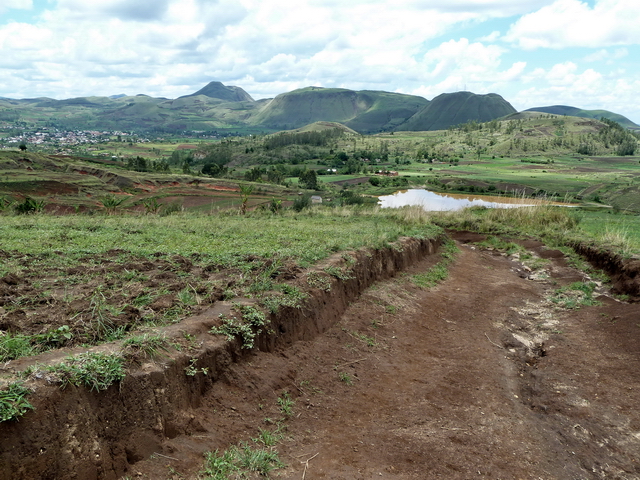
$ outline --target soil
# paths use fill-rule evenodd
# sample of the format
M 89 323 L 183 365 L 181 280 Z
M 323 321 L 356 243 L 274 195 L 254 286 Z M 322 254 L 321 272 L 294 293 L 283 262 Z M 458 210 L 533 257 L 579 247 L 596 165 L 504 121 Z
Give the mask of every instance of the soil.
M 231 367 L 190 414 L 193 430 L 155 445 L 156 456 L 134 464 L 130 473 L 138 478 L 195 478 L 202 465 L 202 453 L 257 437 L 259 428 L 274 428 L 272 423 L 282 418 L 286 436 L 277 448 L 286 467 L 271 474 L 273 478 L 294 479 L 474 479 L 640 479 L 640 368 L 640 305 L 620 302 L 600 288 L 599 305 L 564 310 L 547 300 L 556 289 L 586 276 L 568 266 L 562 254 L 533 241 L 525 244 L 548 262 L 547 275 L 531 272 L 517 260 L 491 250 L 482 250 L 470 243 L 482 238 L 472 234 L 457 234 L 460 251 L 446 281 L 431 289 L 420 289 L 411 281 L 412 275 L 425 272 L 438 258 L 433 254 L 397 277 L 370 287 L 329 330 L 313 339 L 271 353 L 257 352 Z M 291 418 L 283 417 L 276 404 L 286 390 L 295 402 Z
M 531 240 L 521 243 L 537 257 L 547 260 L 545 269 L 533 271 L 518 258 L 476 246 L 483 236 L 464 232 L 452 234 L 460 249 L 445 281 L 432 288 L 420 288 L 413 280 L 440 260 L 440 255 L 428 255 L 391 279 L 374 283 L 324 332 L 293 343 L 246 353 L 227 365 L 206 390 L 200 373 L 201 396 L 173 416 L 182 420 L 164 424 L 160 435 L 141 428 L 124 443 L 115 441 L 111 454 L 126 451 L 126 462 L 117 469 L 94 477 L 77 472 L 64 478 L 105 478 L 196 479 L 203 465 L 203 452 L 226 449 L 231 445 L 257 437 L 260 429 L 273 429 L 280 423 L 284 436 L 276 448 L 286 466 L 271 473 L 272 478 L 293 479 L 537 479 L 640 479 L 640 367 L 640 303 L 624 303 L 610 294 L 606 285 L 599 286 L 596 296 L 600 304 L 572 309 L 562 308 L 549 300 L 557 289 L 576 281 L 589 280 L 586 274 L 569 267 L 562 253 Z M 167 274 L 186 269 L 178 259 L 162 259 Z M 286 415 L 277 403 L 288 395 L 293 401 L 291 416 Z M 6 289 L 20 286 L 20 279 L 4 279 Z M 128 402 L 113 392 L 97 398 Z M 159 265 L 150 265 L 137 271 L 160 272 Z M 94 429 L 88 415 L 86 429 Z

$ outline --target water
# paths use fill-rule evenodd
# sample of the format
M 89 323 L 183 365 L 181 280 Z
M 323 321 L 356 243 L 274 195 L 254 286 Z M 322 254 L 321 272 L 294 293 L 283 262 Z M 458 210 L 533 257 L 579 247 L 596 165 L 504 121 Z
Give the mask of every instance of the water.
M 511 208 L 527 206 L 534 206 L 544 204 L 563 205 L 568 206 L 569 204 L 550 202 L 543 202 L 539 200 L 481 195 L 451 194 L 436 193 L 423 189 L 411 189 L 399 191 L 394 194 L 379 197 L 379 205 L 383 208 L 395 208 L 412 205 L 421 206 L 428 211 L 445 211 L 460 210 L 468 207 L 477 206 L 491 208 Z

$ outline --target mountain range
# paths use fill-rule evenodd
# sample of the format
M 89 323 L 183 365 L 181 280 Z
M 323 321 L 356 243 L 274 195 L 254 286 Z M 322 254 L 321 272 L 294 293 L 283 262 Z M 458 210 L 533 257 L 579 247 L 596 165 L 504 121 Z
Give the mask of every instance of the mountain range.
M 360 133 L 439 130 L 471 121 L 484 122 L 517 113 L 514 107 L 502 97 L 495 93 L 480 95 L 469 92 L 443 93 L 430 101 L 420 96 L 372 90 L 357 91 L 340 88 L 308 87 L 281 94 L 272 99 L 254 100 L 244 89 L 214 81 L 192 94 L 173 99 L 151 97 L 143 94 L 131 96 L 121 94 L 108 97 L 82 97 L 60 100 L 48 98 L 16 99 L 0 98 L 0 122 L 21 128 L 31 125 L 54 127 L 64 129 L 141 131 L 175 133 L 187 131 L 274 131 L 300 128 L 318 121 L 338 122 Z M 637 125 L 621 115 L 604 110 L 587 110 L 566 106 L 550 106 L 528 109 L 544 113 L 592 118 L 605 117 L 616 121 L 628 128 L 640 129 Z

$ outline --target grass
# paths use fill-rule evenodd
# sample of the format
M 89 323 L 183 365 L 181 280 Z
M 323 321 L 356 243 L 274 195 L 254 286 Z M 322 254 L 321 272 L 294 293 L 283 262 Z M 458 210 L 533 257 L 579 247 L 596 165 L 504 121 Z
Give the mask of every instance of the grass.
M 270 472 L 276 469 L 281 468 L 285 465 L 280 461 L 278 454 L 270 448 L 266 447 L 255 447 L 245 442 L 241 442 L 239 446 L 233 446 L 223 452 L 218 451 L 205 453 L 205 461 L 204 468 L 200 473 L 206 480 L 229 480 L 253 478 L 256 474 L 261 476 L 268 477 Z
M 310 265 L 338 251 L 357 249 L 366 246 L 376 248 L 384 246 L 403 236 L 437 236 L 441 231 L 435 226 L 418 222 L 411 223 L 397 211 L 362 210 L 342 207 L 334 209 L 314 209 L 299 213 L 290 212 L 280 215 L 261 214 L 233 215 L 192 215 L 186 214 L 163 217 L 151 216 L 114 216 L 102 217 L 76 216 L 58 217 L 43 215 L 35 215 L 24 217 L 0 216 L 0 233 L 4 250 L 37 254 L 56 252 L 74 256 L 103 253 L 115 247 L 135 255 L 150 256 L 159 252 L 169 254 L 190 255 L 195 252 L 220 264 L 232 266 L 242 263 L 242 258 L 251 255 L 269 259 L 276 251 L 282 259 L 293 259 L 303 265 Z
M 25 399 L 31 392 L 31 390 L 24 386 L 22 382 L 14 382 L 5 387 L 0 390 L 0 422 L 2 422 L 19 419 L 21 417 L 28 411 L 33 409 L 33 406 Z
M 600 305 L 601 303 L 593 298 L 593 294 L 597 285 L 592 282 L 574 282 L 574 283 L 556 290 L 550 300 L 559 307 L 567 309 L 576 309 L 585 306 L 589 306 Z
M 432 288 L 445 280 L 448 276 L 448 267 L 453 261 L 458 250 L 454 242 L 449 241 L 444 244 L 444 250 L 441 254 L 442 260 L 428 270 L 424 273 L 412 275 L 411 279 L 415 285 L 421 288 Z
M 249 349 L 253 348 L 256 336 L 268 322 L 264 313 L 252 306 L 246 306 L 236 305 L 235 309 L 239 315 L 232 314 L 231 316 L 219 315 L 222 322 L 221 326 L 215 326 L 210 329 L 210 333 L 218 335 L 223 335 L 230 341 L 237 338 L 240 339 L 242 348 Z
M 58 380 L 63 388 L 70 384 L 76 386 L 84 386 L 92 390 L 100 391 L 105 390 L 113 384 L 122 380 L 125 376 L 124 357 L 119 354 L 91 353 L 86 353 L 67 358 L 64 362 L 47 367 L 46 370 L 54 375 Z

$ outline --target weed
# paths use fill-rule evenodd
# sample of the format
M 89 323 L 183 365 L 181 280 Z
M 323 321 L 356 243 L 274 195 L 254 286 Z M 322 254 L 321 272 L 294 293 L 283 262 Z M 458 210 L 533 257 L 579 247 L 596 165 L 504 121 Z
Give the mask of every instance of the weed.
M 125 377 L 124 358 L 118 354 L 94 353 L 85 353 L 69 357 L 61 364 L 49 366 L 47 370 L 55 375 L 61 383 L 63 388 L 70 384 L 77 386 L 83 385 L 97 391 L 105 390 L 114 383 L 120 381 Z
M 297 308 L 301 308 L 303 300 L 307 298 L 307 294 L 302 292 L 298 287 L 286 284 L 281 284 L 276 287 L 283 293 L 279 295 L 271 295 L 262 299 L 261 303 L 272 313 L 276 313 L 282 305 L 283 306 Z
M 93 341 L 103 340 L 112 341 L 123 337 L 125 333 L 124 327 L 116 327 L 111 317 L 113 315 L 117 316 L 123 312 L 120 309 L 108 303 L 106 298 L 102 292 L 101 286 L 94 291 L 90 301 L 91 315 L 90 323 L 86 329 Z
M 32 344 L 29 336 L 21 334 L 13 334 L 9 332 L 0 336 L 0 362 L 4 362 L 18 358 L 33 355 L 37 353 L 37 349 Z
M 279 398 L 278 396 L 277 403 L 282 414 L 283 414 L 287 417 L 291 417 L 293 414 L 293 407 L 295 403 L 293 399 L 291 399 L 290 394 L 285 390 Z
M 44 200 L 40 201 L 35 200 L 27 196 L 23 202 L 15 206 L 15 212 L 18 214 L 30 214 L 41 213 L 44 209 L 45 204 Z
M 241 317 L 220 315 L 222 322 L 221 326 L 215 326 L 211 328 L 210 333 L 221 335 L 225 335 L 229 341 L 239 337 L 242 341 L 242 348 L 252 349 L 254 345 L 254 341 L 257 334 L 267 322 L 265 314 L 252 306 L 242 306 L 238 305 L 235 307 L 239 310 Z
M 160 210 L 164 205 L 158 201 L 154 196 L 153 198 L 147 199 L 143 201 L 143 205 L 147 214 L 152 214 L 156 215 L 158 214 Z
M 355 278 L 347 269 L 342 269 L 338 267 L 334 266 L 328 266 L 323 269 L 326 273 L 336 278 L 344 281 Z
M 339 372 L 338 375 L 339 379 L 344 383 L 349 386 L 353 385 L 352 379 L 350 375 L 348 373 L 344 372 Z
M 188 306 L 194 306 L 200 303 L 200 300 L 193 286 L 189 285 L 178 293 L 178 299 L 183 305 Z
M 106 212 L 110 215 L 114 215 L 119 207 L 124 203 L 127 198 L 126 197 L 118 198 L 114 195 L 108 195 L 102 199 L 101 202 Z
M 556 290 L 550 300 L 561 308 L 570 309 L 576 309 L 582 306 L 587 306 L 600 305 L 601 303 L 593 298 L 593 293 L 595 290 L 596 284 L 592 282 L 575 282 L 570 285 Z
M 25 387 L 22 382 L 15 382 L 8 385 L 7 387 L 0 390 L 0 422 L 2 422 L 17 419 L 23 416 L 28 410 L 32 410 L 34 407 L 26 400 L 26 396 L 30 394 L 31 390 Z
M 136 358 L 141 357 L 153 358 L 157 356 L 161 353 L 161 350 L 167 351 L 168 347 L 168 342 L 165 336 L 161 335 L 151 335 L 147 333 L 141 335 L 129 337 L 122 344 L 122 351 L 124 356 L 128 358 Z
M 374 347 L 378 345 L 377 341 L 373 337 L 369 337 L 363 334 L 361 334 L 357 332 L 351 332 L 351 335 L 365 343 L 366 345 L 370 347 Z
M 191 358 L 189 364 L 185 369 L 185 372 L 187 376 L 194 376 L 198 373 L 200 372 L 204 374 L 205 376 L 208 375 L 208 367 L 197 368 L 196 366 L 197 360 L 196 358 Z
M 226 451 L 221 453 L 218 451 L 205 453 L 205 461 L 204 470 L 199 473 L 206 476 L 207 480 L 222 480 L 252 478 L 250 474 L 257 474 L 263 476 L 267 476 L 274 469 L 282 468 L 285 465 L 279 460 L 278 453 L 266 448 L 255 448 L 245 442 L 241 442 L 239 446 L 233 446 Z
M 447 266 L 441 263 L 439 263 L 429 269 L 426 273 L 413 275 L 412 280 L 418 287 L 423 288 L 431 288 L 443 281 L 448 277 L 448 271 Z
M 280 426 L 274 431 L 272 431 L 260 428 L 259 431 L 259 435 L 257 439 L 252 439 L 257 443 L 261 443 L 267 447 L 272 447 L 276 445 L 281 439 L 282 441 L 283 436 L 280 432 Z
M 415 285 L 421 288 L 431 288 L 443 281 L 448 277 L 448 267 L 453 261 L 458 250 L 454 242 L 449 241 L 444 244 L 444 250 L 441 254 L 442 260 L 431 268 L 425 273 L 413 275 L 411 278 Z
M 317 271 L 312 271 L 306 274 L 306 278 L 307 284 L 312 288 L 317 288 L 326 292 L 331 292 L 331 282 L 330 277 Z

